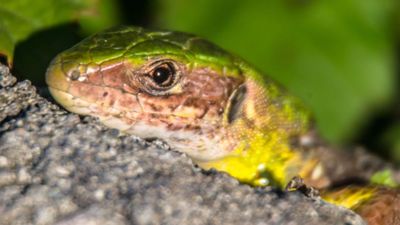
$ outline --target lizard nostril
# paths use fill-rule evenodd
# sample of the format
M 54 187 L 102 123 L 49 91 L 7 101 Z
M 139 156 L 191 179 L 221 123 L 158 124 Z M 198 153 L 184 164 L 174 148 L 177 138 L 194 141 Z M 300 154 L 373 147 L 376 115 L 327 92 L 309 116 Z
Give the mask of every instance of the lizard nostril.
M 78 80 L 80 76 L 80 72 L 78 70 L 74 70 L 70 73 L 69 78 L 72 80 Z

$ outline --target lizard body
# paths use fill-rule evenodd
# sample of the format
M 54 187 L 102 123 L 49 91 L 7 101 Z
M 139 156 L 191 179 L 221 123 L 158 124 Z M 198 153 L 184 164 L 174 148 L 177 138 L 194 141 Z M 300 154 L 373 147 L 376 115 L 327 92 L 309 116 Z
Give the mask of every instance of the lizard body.
M 310 114 L 298 99 L 287 93 L 279 84 L 264 76 L 245 61 L 196 36 L 177 32 L 150 30 L 133 27 L 118 27 L 91 36 L 70 49 L 58 55 L 52 62 L 47 71 L 46 80 L 52 95 L 65 109 L 79 114 L 96 116 L 107 126 L 145 138 L 161 138 L 174 149 L 188 154 L 197 164 L 206 169 L 212 168 L 226 172 L 243 182 L 255 185 L 272 185 L 282 188 L 296 175 L 303 177 L 306 183 L 319 188 L 325 188 L 334 183 L 329 170 L 320 158 L 321 150 L 313 132 Z M 341 196 L 351 196 L 354 200 L 346 201 L 334 196 L 327 199 L 333 202 L 356 210 L 375 197 L 379 188 L 363 188 Z

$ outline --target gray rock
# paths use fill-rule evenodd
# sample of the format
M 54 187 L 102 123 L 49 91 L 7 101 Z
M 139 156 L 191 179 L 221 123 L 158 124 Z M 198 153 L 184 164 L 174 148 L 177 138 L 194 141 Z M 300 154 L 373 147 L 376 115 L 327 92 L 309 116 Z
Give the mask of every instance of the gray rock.
M 65 225 L 92 224 L 101 225 L 124 224 L 241 224 L 344 224 L 348 225 L 364 224 L 360 217 L 349 210 L 329 204 L 319 199 L 311 199 L 298 192 L 285 193 L 267 188 L 254 188 L 241 184 L 227 175 L 213 171 L 201 171 L 185 155 L 172 151 L 160 141 L 148 142 L 134 136 L 121 136 L 117 130 L 107 129 L 94 119 L 89 117 L 83 117 L 67 112 L 36 94 L 35 88 L 27 81 L 16 83 L 6 67 L 0 65 L 0 213 L 1 217 L 0 224 L 50 224 Z

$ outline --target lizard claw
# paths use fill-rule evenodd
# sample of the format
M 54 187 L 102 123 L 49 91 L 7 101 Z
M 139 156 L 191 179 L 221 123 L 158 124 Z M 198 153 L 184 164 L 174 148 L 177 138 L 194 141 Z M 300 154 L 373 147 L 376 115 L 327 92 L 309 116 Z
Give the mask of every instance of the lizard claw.
M 320 196 L 319 190 L 313 187 L 309 186 L 308 186 L 305 184 L 303 179 L 299 176 L 295 176 L 289 181 L 285 188 L 285 191 L 299 191 L 304 194 L 304 195 L 313 199 L 319 198 Z

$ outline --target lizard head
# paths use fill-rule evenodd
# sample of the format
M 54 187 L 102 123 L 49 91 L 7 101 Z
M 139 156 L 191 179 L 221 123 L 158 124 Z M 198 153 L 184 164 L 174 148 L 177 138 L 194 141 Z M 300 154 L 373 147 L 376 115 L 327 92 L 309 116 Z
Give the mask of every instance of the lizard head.
M 91 36 L 70 49 L 58 55 L 52 62 L 46 74 L 46 81 L 53 97 L 67 110 L 80 114 L 98 117 L 105 125 L 144 138 L 161 138 L 166 141 L 176 150 L 188 153 L 194 159 L 205 160 L 223 157 L 231 143 L 225 141 L 227 128 L 237 114 L 247 90 L 243 85 L 245 80 L 240 67 L 241 61 L 205 40 L 188 34 L 165 31 L 154 31 L 131 27 L 119 27 Z
M 289 95 L 275 82 L 263 76 L 243 60 L 196 36 L 177 32 L 148 30 L 132 27 L 118 27 L 91 36 L 55 57 L 48 68 L 46 75 L 46 81 L 52 95 L 58 103 L 68 110 L 79 114 L 97 117 L 106 126 L 120 130 L 124 133 L 133 134 L 143 138 L 159 138 L 165 141 L 175 150 L 186 153 L 199 165 L 204 168 L 214 168 L 228 173 L 242 181 L 256 183 L 266 174 L 274 174 L 267 180 L 273 180 L 282 185 L 292 177 L 300 155 L 294 152 L 289 142 L 293 136 L 299 136 L 307 130 L 308 116 L 296 99 Z

